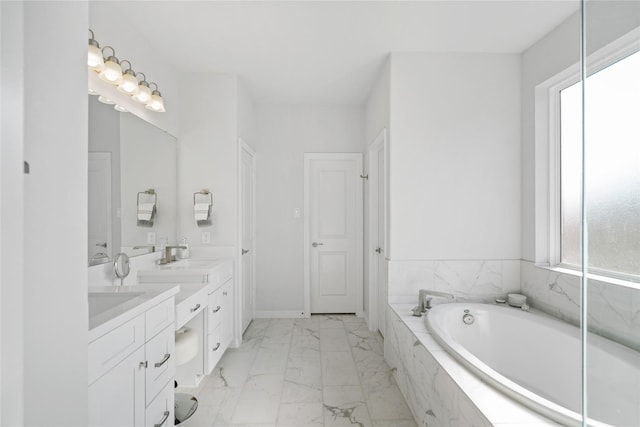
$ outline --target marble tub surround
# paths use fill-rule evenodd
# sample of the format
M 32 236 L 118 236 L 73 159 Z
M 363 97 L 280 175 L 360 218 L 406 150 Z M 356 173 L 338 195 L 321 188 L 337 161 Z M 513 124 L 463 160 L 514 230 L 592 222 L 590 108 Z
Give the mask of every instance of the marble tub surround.
M 487 384 L 478 377 L 463 367 L 444 350 L 427 331 L 424 325 L 424 319 L 411 316 L 411 304 L 392 304 L 388 309 L 385 342 L 385 358 L 393 371 L 399 387 L 420 426 L 549 426 L 557 424 L 514 401 Z
M 364 320 L 350 315 L 333 316 L 315 315 L 310 318 L 296 319 L 255 319 L 244 334 L 243 343 L 239 348 L 227 350 L 213 373 L 196 389 L 189 389 L 199 400 L 199 410 L 184 426 L 241 426 L 302 427 L 307 426 L 416 427 L 416 423 L 393 377 L 391 369 L 384 360 L 382 339 L 379 334 L 369 331 Z
M 490 301 L 499 296 L 520 291 L 520 260 L 388 260 L 388 277 L 389 301 L 393 303 L 412 303 L 417 301 L 418 291 L 424 288 L 453 294 L 457 300 Z
M 640 352 L 640 294 L 640 290 L 594 280 L 589 280 L 587 297 L 588 303 L 588 328 L 592 332 L 605 337 L 634 349 Z M 536 267 L 532 262 L 521 261 L 521 293 L 527 295 L 529 305 L 547 313 L 577 326 L 580 322 L 580 277 L 547 268 Z

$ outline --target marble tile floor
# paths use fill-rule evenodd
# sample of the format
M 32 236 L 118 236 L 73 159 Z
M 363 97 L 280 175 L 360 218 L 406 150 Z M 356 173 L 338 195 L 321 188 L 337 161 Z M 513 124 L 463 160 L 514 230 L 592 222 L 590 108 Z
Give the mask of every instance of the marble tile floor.
M 383 357 L 383 342 L 379 333 L 370 332 L 363 320 L 351 315 L 316 315 L 306 319 L 255 319 L 244 334 L 243 344 L 239 348 L 227 350 L 215 370 L 195 389 L 183 389 L 199 398 L 199 409 L 182 427 L 224 427 L 228 426 L 283 427 L 348 426 L 365 427 L 417 427 L 414 419 Z

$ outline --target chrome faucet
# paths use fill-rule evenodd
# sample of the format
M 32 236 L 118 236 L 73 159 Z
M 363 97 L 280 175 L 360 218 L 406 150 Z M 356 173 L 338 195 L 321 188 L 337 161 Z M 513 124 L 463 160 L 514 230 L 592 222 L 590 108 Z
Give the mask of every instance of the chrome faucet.
M 175 256 L 172 255 L 172 249 L 187 249 L 187 247 L 185 246 L 180 245 L 172 246 L 167 245 L 164 249 L 165 255 L 164 253 L 164 257 L 160 260 L 159 264 L 162 265 L 175 261 Z
M 413 316 L 420 317 L 425 313 L 432 308 L 432 297 L 435 296 L 440 297 L 444 297 L 450 299 L 454 299 L 454 295 L 449 293 L 442 292 L 425 289 L 421 289 L 419 292 L 419 299 L 418 306 L 413 309 Z

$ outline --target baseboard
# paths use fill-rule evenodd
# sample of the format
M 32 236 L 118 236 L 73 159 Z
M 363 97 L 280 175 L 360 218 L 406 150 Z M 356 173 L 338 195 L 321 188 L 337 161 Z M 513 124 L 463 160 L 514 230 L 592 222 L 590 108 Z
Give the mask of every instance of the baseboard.
M 258 318 L 262 319 L 269 318 L 302 318 L 309 317 L 304 315 L 302 311 L 270 311 L 262 310 L 260 311 L 255 311 L 254 318 Z

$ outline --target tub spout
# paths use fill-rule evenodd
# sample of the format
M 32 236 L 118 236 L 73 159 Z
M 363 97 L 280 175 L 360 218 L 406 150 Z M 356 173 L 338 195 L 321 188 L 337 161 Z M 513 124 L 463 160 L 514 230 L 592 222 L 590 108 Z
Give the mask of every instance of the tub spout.
M 433 296 L 449 298 L 450 299 L 455 299 L 453 294 L 425 289 L 421 289 L 419 292 L 419 304 L 414 311 L 417 309 L 421 313 L 425 313 L 432 308 L 432 298 Z

